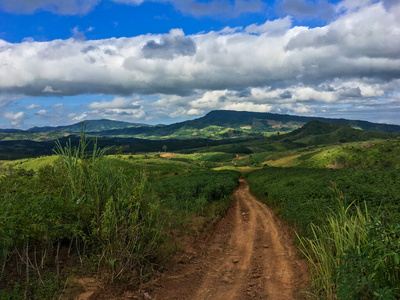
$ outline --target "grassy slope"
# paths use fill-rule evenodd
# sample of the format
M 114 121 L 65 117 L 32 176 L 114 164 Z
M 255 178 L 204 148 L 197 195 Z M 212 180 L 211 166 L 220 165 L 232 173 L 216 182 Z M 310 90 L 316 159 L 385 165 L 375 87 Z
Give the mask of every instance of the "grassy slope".
M 323 298 L 356 299 L 396 299 L 400 296 L 398 275 L 400 256 L 400 227 L 398 223 L 400 202 L 398 190 L 400 183 L 400 139 L 394 139 L 347 143 L 342 145 L 320 146 L 282 152 L 259 154 L 263 164 L 268 164 L 262 169 L 250 171 L 246 176 L 252 192 L 260 199 L 272 207 L 294 226 L 301 237 L 302 249 L 314 264 L 313 273 L 314 292 Z

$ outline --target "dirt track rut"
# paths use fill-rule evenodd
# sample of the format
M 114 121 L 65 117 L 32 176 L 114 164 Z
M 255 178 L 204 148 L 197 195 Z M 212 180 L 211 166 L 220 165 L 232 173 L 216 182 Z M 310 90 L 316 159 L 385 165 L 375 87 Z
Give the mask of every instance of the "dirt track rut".
M 260 202 L 251 194 L 245 181 L 241 180 L 238 188 L 235 192 L 235 200 L 226 217 L 218 223 L 210 238 L 196 248 L 187 250 L 178 263 L 166 270 L 157 289 L 153 291 L 153 299 L 283 299 L 306 299 L 305 295 L 300 292 L 307 289 L 308 275 L 307 263 L 298 256 L 296 248 L 292 244 L 289 231 L 278 219 L 270 209 Z

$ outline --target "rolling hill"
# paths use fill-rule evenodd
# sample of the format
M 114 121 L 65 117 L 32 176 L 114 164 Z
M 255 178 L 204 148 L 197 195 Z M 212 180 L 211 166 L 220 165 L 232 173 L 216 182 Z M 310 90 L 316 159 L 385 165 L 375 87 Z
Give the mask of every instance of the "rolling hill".
M 277 132 L 289 132 L 299 128 L 311 121 L 315 120 L 328 123 L 341 124 L 346 124 L 352 127 L 368 131 L 377 131 L 391 133 L 400 132 L 400 125 L 395 125 L 381 124 L 358 120 L 337 119 L 316 117 L 305 117 L 301 116 L 251 112 L 220 110 L 215 110 L 198 119 L 190 120 L 169 125 L 160 125 L 152 127 L 146 127 L 126 128 L 113 130 L 97 131 L 98 136 L 131 136 L 156 139 L 163 138 L 184 138 L 188 139 L 197 138 L 210 138 L 214 139 L 235 138 L 239 137 L 246 138 L 256 138 L 265 137 Z
M 308 117 L 267 113 L 221 110 L 214 110 L 202 117 L 168 125 L 157 125 L 153 126 L 144 124 L 105 120 L 91 120 L 85 121 L 87 134 L 101 137 L 134 138 L 157 140 L 180 139 L 180 140 L 201 139 L 221 140 L 226 139 L 258 139 L 289 132 L 299 129 L 308 122 L 315 121 L 334 124 L 344 124 L 352 128 L 361 129 L 365 131 L 373 131 L 391 133 L 400 133 L 400 125 L 381 124 L 358 120 L 335 119 L 316 117 Z M 71 134 L 79 134 L 81 130 L 81 122 L 72 125 L 53 127 L 34 127 L 26 131 L 0 131 L 0 141 L 22 140 L 41 141 L 53 140 Z M 349 135 L 349 129 L 343 129 L 338 135 Z M 325 125 L 319 129 L 325 132 L 330 129 Z M 319 137 L 319 139 L 326 139 L 326 137 Z M 297 141 L 301 144 L 306 141 Z M 349 137 L 341 138 L 347 140 Z M 318 123 L 313 126 L 318 127 Z
M 145 127 L 149 127 L 150 125 L 143 124 L 139 123 L 133 123 L 103 119 L 99 120 L 88 120 L 84 121 L 86 128 L 86 132 L 97 132 L 107 130 L 116 130 L 126 128 Z M 46 132 L 53 131 L 73 133 L 81 133 L 81 123 L 83 122 L 79 122 L 71 125 L 52 127 L 52 126 L 39 127 L 35 127 L 28 129 L 28 131 L 35 132 Z
M 271 140 L 297 144 L 297 145 L 301 146 L 322 145 L 338 143 L 343 143 L 376 139 L 386 139 L 395 137 L 391 133 L 372 131 L 366 131 L 353 128 L 350 125 L 344 124 L 327 123 L 315 120 L 313 120 L 302 127 L 284 135 L 275 136 L 270 138 Z

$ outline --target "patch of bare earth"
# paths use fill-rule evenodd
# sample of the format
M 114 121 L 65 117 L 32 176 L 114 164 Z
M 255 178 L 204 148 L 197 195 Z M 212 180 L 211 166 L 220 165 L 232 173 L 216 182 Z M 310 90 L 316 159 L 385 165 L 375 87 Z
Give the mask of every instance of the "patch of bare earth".
M 235 201 L 225 217 L 217 225 L 210 237 L 198 245 L 197 249 L 190 249 L 183 255 L 181 260 L 171 264 L 162 275 L 160 280 L 154 283 L 149 293 L 153 299 L 306 299 L 305 294 L 300 293 L 308 288 L 308 266 L 306 261 L 298 256 L 297 250 L 292 244 L 290 232 L 277 218 L 271 210 L 257 200 L 249 191 L 247 184 L 243 179 L 235 193 Z

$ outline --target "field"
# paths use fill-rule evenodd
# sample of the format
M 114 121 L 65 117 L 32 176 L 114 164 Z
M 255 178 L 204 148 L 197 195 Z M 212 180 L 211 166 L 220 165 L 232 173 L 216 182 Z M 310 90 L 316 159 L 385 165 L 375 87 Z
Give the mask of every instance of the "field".
M 313 294 L 328 299 L 398 299 L 400 288 L 399 284 L 400 258 L 400 226 L 398 221 L 400 217 L 400 199 L 399 188 L 400 184 L 399 161 L 399 140 L 396 139 L 318 148 L 306 153 L 301 152 L 296 154 L 294 152 L 278 153 L 265 158 L 264 168 L 245 173 L 252 192 L 295 228 L 299 246 L 312 264 Z
M 2 291 L 0 299 L 11 299 L 30 298 L 51 299 L 62 295 L 64 285 L 72 284 L 71 278 L 83 272 L 88 276 L 101 273 L 107 282 L 129 283 L 136 284 L 147 279 L 153 269 L 162 264 L 179 246 L 174 237 L 183 234 L 195 235 L 207 226 L 211 226 L 229 208 L 231 191 L 236 187 L 239 173 L 234 171 L 211 171 L 196 164 L 162 158 L 158 155 L 126 156 L 104 156 L 104 152 L 83 139 L 77 151 L 68 146 L 58 148 L 59 156 L 10 162 L 3 165 L 3 177 L 0 182 L 2 197 L 0 204 L 0 233 L 2 237 L 0 245 L 2 271 L 0 284 Z M 138 275 L 134 278 L 128 275 L 133 272 Z M 92 147 L 90 155 L 84 151 Z
M 297 148 L 280 143 L 258 144 L 252 142 L 213 146 L 191 151 L 187 154 L 166 152 L 131 155 L 118 150 L 106 155 L 110 150 L 98 147 L 96 139 L 89 139 L 83 134 L 78 144 L 55 145 L 55 155 L 0 162 L 0 227 L 1 299 L 52 299 L 61 297 L 76 288 L 76 277 L 101 275 L 103 282 L 115 286 L 130 286 L 134 288 L 150 279 L 181 246 L 185 236 L 196 236 L 210 229 L 224 215 L 231 203 L 231 193 L 236 187 L 240 176 L 245 177 L 253 194 L 270 207 L 296 231 L 293 238 L 312 266 L 312 285 L 308 292 L 316 296 L 329 299 L 395 299 L 399 297 L 400 245 L 400 198 L 399 194 L 400 178 L 400 139 L 386 139 Z

